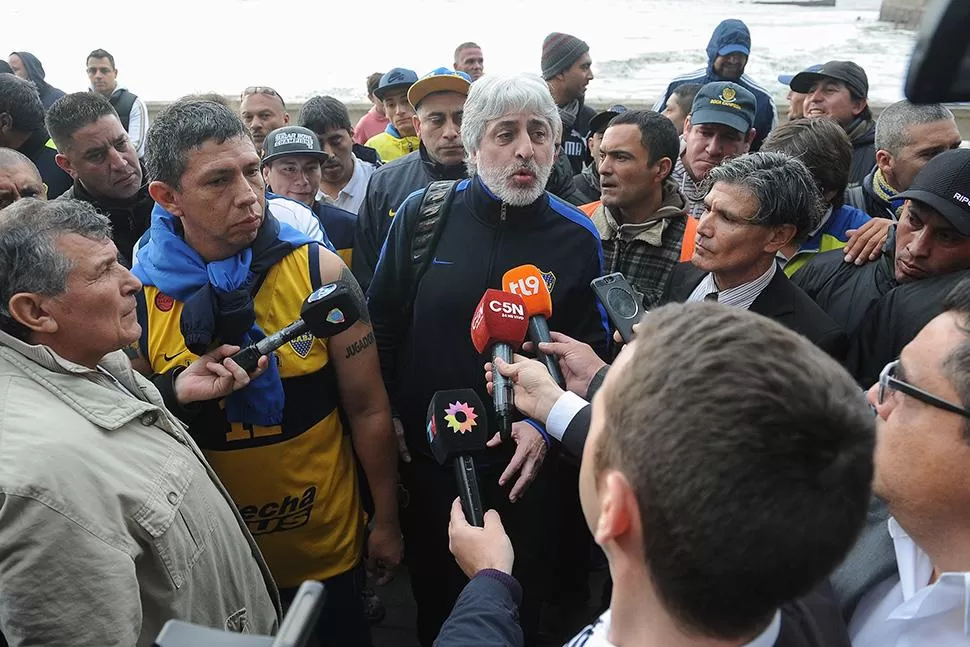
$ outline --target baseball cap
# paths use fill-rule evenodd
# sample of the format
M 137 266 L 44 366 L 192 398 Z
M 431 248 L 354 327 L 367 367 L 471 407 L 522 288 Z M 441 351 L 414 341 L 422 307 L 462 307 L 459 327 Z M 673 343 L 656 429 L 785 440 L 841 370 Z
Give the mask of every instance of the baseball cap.
M 321 148 L 317 135 L 307 128 L 299 126 L 284 126 L 270 132 L 266 137 L 263 144 L 264 154 L 260 164 L 260 168 L 277 158 L 296 155 L 316 157 L 323 161 L 330 157 Z
M 777 77 L 779 83 L 784 85 L 789 86 L 792 80 L 797 75 L 793 74 L 782 74 Z M 816 64 L 804 69 L 802 72 L 818 72 L 823 68 L 822 64 Z
M 789 87 L 796 92 L 803 93 L 809 93 L 815 83 L 822 79 L 827 78 L 835 79 L 843 82 L 848 86 L 852 88 L 862 97 L 867 97 L 869 86 L 866 73 L 862 67 L 851 61 L 828 61 L 817 71 L 804 71 L 795 75 L 789 83 Z
M 411 85 L 408 91 L 408 100 L 414 109 L 429 94 L 446 91 L 467 95 L 472 80 L 466 72 L 455 71 L 445 67 L 440 67 L 433 70 Z
M 589 130 L 587 134 L 587 138 L 600 131 L 606 128 L 610 120 L 628 110 L 624 105 L 616 104 L 603 111 L 598 113 L 592 117 L 589 123 Z
M 745 134 L 752 128 L 756 112 L 757 101 L 754 95 L 743 87 L 732 82 L 713 82 L 705 85 L 699 90 L 692 105 L 690 119 L 691 125 L 710 124 L 723 124 Z
M 377 98 L 382 100 L 388 91 L 401 88 L 406 89 L 418 80 L 417 74 L 412 70 L 404 68 L 392 68 L 381 77 L 378 87 L 374 90 L 374 94 Z
M 915 177 L 909 189 L 896 195 L 893 199 L 911 199 L 926 204 L 935 210 L 953 226 L 962 235 L 970 235 L 970 149 L 956 149 L 942 153 L 931 159 Z
M 734 53 L 741 53 L 746 56 L 750 56 L 750 48 L 742 43 L 730 43 L 732 44 L 727 44 L 718 49 L 717 54 L 719 56 L 725 56 Z

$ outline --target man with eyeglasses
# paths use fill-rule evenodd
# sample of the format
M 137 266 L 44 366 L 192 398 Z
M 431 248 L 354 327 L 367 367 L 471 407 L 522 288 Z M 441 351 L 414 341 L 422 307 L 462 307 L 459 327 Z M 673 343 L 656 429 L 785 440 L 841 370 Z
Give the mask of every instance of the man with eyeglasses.
M 114 57 L 107 51 L 99 48 L 92 51 L 86 59 L 86 72 L 91 85 L 91 91 L 104 96 L 115 109 L 120 121 L 140 159 L 144 156 L 146 135 L 149 127 L 149 117 L 147 108 L 141 99 L 127 89 L 119 86 L 117 80 L 117 70 Z
M 284 101 L 280 94 L 271 87 L 259 86 L 250 86 L 243 90 L 240 97 L 240 115 L 244 124 L 251 134 L 258 153 L 262 156 L 263 150 L 263 143 L 268 133 L 289 123 L 289 115 L 286 109 Z
M 963 281 L 947 296 L 940 313 L 903 350 L 899 360 L 888 363 L 867 395 L 877 414 L 874 491 L 888 506 L 888 520 L 875 520 L 863 537 L 868 550 L 857 547 L 840 571 L 855 571 L 856 580 L 850 588 L 840 587 L 853 647 L 889 647 L 905 645 L 965 646 L 970 638 L 967 622 L 970 611 L 970 531 L 970 373 L 970 282 Z

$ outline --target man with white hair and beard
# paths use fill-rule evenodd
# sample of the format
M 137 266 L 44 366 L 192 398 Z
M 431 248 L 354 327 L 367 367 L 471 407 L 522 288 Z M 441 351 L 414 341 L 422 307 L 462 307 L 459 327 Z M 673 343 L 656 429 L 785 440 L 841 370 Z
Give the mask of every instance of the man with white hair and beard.
M 539 267 L 551 292 L 553 307 L 550 327 L 586 341 L 601 353 L 607 349 L 607 321 L 588 284 L 602 273 L 602 247 L 595 227 L 580 211 L 543 190 L 551 171 L 562 127 L 558 111 L 543 81 L 532 74 L 507 77 L 487 75 L 472 85 L 465 103 L 461 134 L 471 178 L 448 184 L 435 183 L 407 198 L 394 219 L 369 290 L 369 305 L 384 378 L 392 403 L 395 427 L 409 454 L 400 474 L 409 499 L 402 520 L 412 587 L 418 608 L 418 633 L 421 644 L 430 647 L 466 580 L 448 551 L 446 527 L 457 488 L 451 467 L 442 468 L 433 460 L 426 432 L 427 405 L 437 390 L 474 387 L 484 402 L 491 401 L 481 377 L 482 357 L 474 348 L 468 331 L 472 316 L 486 288 L 501 289 L 503 273 L 525 263 Z M 518 578 L 526 577 L 521 617 L 527 645 L 534 641 L 548 545 L 543 534 L 553 502 L 548 469 L 539 470 L 547 445 L 541 432 L 527 421 L 513 424 L 514 447 L 494 447 L 481 454 L 476 464 L 483 505 L 500 510 L 516 550 Z M 433 234 L 415 237 L 415 231 Z

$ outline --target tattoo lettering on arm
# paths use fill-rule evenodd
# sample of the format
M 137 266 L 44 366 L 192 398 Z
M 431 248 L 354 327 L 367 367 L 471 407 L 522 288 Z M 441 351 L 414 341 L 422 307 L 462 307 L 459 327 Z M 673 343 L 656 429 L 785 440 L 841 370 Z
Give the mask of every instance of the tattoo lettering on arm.
M 371 324 L 370 317 L 367 308 L 366 298 L 359 284 L 350 269 L 345 266 L 341 271 L 340 280 L 348 284 L 351 290 L 351 294 L 360 313 L 360 320 L 367 324 Z
M 346 359 L 358 354 L 374 343 L 375 339 L 373 331 L 370 331 L 362 338 L 354 342 L 350 345 L 346 347 Z

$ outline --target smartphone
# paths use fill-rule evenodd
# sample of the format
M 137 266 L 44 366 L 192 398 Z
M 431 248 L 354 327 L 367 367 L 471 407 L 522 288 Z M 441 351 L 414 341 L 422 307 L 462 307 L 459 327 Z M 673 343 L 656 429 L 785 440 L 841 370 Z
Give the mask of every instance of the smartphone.
M 621 273 L 613 273 L 594 279 L 590 285 L 597 297 L 604 307 L 612 324 L 616 328 L 624 342 L 630 342 L 633 337 L 633 326 L 639 322 L 644 314 L 643 299 L 642 295 L 635 290 Z

